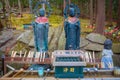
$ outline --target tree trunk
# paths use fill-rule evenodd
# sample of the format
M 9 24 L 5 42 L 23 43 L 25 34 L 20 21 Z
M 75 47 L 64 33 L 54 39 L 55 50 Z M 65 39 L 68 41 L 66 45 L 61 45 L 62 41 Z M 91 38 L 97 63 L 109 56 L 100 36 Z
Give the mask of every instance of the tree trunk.
M 29 5 L 30 13 L 34 12 L 32 10 L 32 0 L 29 0 Z
M 84 5 L 82 1 L 81 4 L 81 11 L 80 9 L 81 14 L 81 18 L 85 17 L 84 16 L 84 12 L 83 7 L 84 9 L 83 5 Z
M 66 2 L 65 0 L 64 0 L 64 4 L 63 7 L 65 10 Z
M 96 22 L 97 10 L 97 0 L 93 0 L 93 21 L 94 25 Z
M 5 4 L 4 0 L 1 0 L 3 7 L 3 12 L 5 18 L 6 9 L 5 8 Z
M 5 0 L 6 11 L 9 13 L 10 13 L 10 7 L 9 0 Z
M 21 4 L 21 0 L 18 0 L 18 3 L 20 14 L 22 17 L 22 9 Z
M 71 0 L 69 0 L 69 4 L 71 4 Z
M 112 1 L 114 0 L 109 0 L 108 9 L 108 19 L 109 25 L 112 25 Z
M 5 23 L 5 25 L 3 26 L 7 26 L 7 20 L 6 13 L 5 4 L 5 0 L 1 0 L 3 7 L 3 12 Z
M 94 26 L 92 25 L 94 24 L 93 21 L 94 17 L 93 12 L 93 0 L 90 0 L 90 25 Z
M 96 28 L 95 32 L 100 34 L 104 34 L 104 30 L 105 22 L 105 0 L 97 0 L 97 11 L 96 24 Z
M 117 25 L 120 29 L 120 0 L 117 1 L 119 1 L 118 8 L 118 17 L 117 21 Z

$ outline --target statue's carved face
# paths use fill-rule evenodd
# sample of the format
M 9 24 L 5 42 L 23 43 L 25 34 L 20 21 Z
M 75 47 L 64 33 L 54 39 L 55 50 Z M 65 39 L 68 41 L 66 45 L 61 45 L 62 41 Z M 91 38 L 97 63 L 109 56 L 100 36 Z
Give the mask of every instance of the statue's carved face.
M 74 8 L 70 8 L 69 11 L 69 15 L 70 17 L 74 17 L 75 16 L 75 12 Z
M 42 7 L 39 11 L 39 15 L 42 17 L 45 16 L 45 11 Z

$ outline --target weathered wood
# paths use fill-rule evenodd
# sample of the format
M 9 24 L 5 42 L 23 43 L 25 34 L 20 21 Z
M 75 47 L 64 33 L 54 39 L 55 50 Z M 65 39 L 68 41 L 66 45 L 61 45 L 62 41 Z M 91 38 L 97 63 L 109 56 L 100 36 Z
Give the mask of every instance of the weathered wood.
M 111 70 L 100 70 L 97 72 L 91 71 L 91 73 L 85 72 L 84 71 L 85 76 L 86 77 L 79 80 L 96 80 L 94 79 L 99 80 L 104 80 L 102 79 L 107 80 L 119 80 L 120 78 L 120 77 L 115 77 L 112 75 L 113 71 Z M 14 78 L 12 78 L 12 75 L 17 74 L 16 73 L 20 70 L 16 70 L 15 69 L 14 74 L 13 73 L 13 71 L 12 71 L 1 78 L 0 79 L 1 80 L 21 80 L 19 79 L 24 80 L 43 80 L 44 77 L 35 76 L 37 77 L 34 76 L 37 75 L 37 71 L 31 71 L 32 74 L 33 72 L 33 75 L 29 74 L 23 77 L 22 76 L 24 75 L 20 76 L 20 75 Z M 47 75 L 46 80 L 56 80 L 56 78 L 54 77 L 55 76 L 50 74 L 54 74 L 54 71 L 52 71 L 48 73 L 52 76 L 48 76 Z M 29 70 L 25 71 L 27 70 L 23 71 L 23 74 L 26 74 L 30 72 L 30 71 Z M 63 79 L 65 78 L 61 79 L 61 78 L 58 80 L 73 80 L 73 79 L 67 79 L 69 78 Z M 79 79 L 75 79 L 74 80 L 78 80 Z M 45 73 L 46 75 L 46 72 Z
M 18 37 L 21 34 L 20 31 L 16 31 L 15 30 L 14 31 L 10 29 L 2 31 L 2 35 L 0 36 L 0 41 L 1 42 L 0 45 L 1 45 L 0 49 L 2 52 L 5 52 L 6 51 L 6 48 L 10 48 L 11 49 L 17 43 L 17 39 Z M 3 44 L 3 42 L 6 42 Z M 7 41 L 5 41 L 6 39 Z M 15 33 L 15 34 L 14 34 Z M 2 45 L 1 44 L 2 44 Z
M 84 79 L 73 79 L 76 80 L 119 80 L 120 78 L 86 78 Z M 58 78 L 49 77 L 45 79 L 50 80 L 74 80 L 72 79 L 58 79 L 60 78 L 56 79 Z M 21 80 L 43 80 L 43 78 L 24 78 Z M 13 78 L 15 79 L 9 78 L 5 78 L 0 80 L 20 80 L 20 78 Z
M 33 61 L 37 58 L 27 58 L 13 57 L 6 57 L 5 59 L 5 63 L 12 63 L 25 64 L 51 64 L 51 59 L 49 58 L 45 58 L 43 62 L 43 59 L 40 63 L 40 61 L 37 62 Z M 39 58 L 38 57 L 38 59 L 39 59 Z M 29 61 L 28 62 L 28 60 L 29 60 Z
M 11 77 L 13 78 L 15 77 L 24 71 L 22 70 L 20 70 Z
M 11 71 L 9 72 L 2 77 L 3 78 L 5 78 L 12 74 L 14 71 Z
M 11 36 L 9 37 L 0 39 L 1 40 L 0 43 L 0 47 L 4 45 L 13 38 Z
M 6 31 L 2 31 L 2 35 L 0 37 L 0 47 L 4 45 L 6 43 L 13 38 L 13 34 L 12 31 L 8 31 L 10 30 Z
M 7 42 L 6 43 L 6 44 L 1 47 L 0 50 L 4 52 L 6 51 L 6 48 L 10 48 L 14 46 L 17 42 L 15 39 L 11 39 Z

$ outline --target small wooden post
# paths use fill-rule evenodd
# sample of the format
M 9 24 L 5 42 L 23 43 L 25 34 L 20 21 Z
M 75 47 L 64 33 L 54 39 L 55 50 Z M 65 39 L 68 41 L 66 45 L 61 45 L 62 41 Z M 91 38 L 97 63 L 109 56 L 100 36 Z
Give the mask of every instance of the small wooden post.
M 3 76 L 6 72 L 5 60 L 5 55 L 3 54 L 1 58 L 2 58 L 2 74 Z

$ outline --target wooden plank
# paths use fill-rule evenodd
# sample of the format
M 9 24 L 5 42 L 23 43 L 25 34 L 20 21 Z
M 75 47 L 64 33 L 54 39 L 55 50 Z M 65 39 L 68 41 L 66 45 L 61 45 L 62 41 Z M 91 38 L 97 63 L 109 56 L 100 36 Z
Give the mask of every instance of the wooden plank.
M 65 78 L 67 79 L 63 78 L 57 78 L 51 77 L 47 77 L 46 80 L 120 80 L 120 78 L 83 78 L 79 79 L 73 78 L 75 79 L 71 79 Z M 43 80 L 43 78 L 26 78 L 20 79 L 22 78 L 12 78 L 14 79 L 10 78 L 1 78 L 0 80 L 21 80 L 19 79 L 24 80 Z
M 0 80 L 20 80 L 20 78 L 0 78 Z
M 20 64 L 18 63 L 25 64 L 51 64 L 51 58 L 45 58 L 43 63 L 43 61 L 39 62 L 38 60 L 38 62 L 34 62 L 35 57 L 34 59 L 33 57 L 31 61 L 27 61 L 32 58 L 25 58 L 15 57 L 11 58 L 13 57 L 6 57 L 5 59 L 5 63 L 16 63 Z M 13 59 L 13 61 L 10 60 Z M 24 58 L 24 62 L 23 60 Z
M 33 51 L 29 51 L 27 57 L 23 59 L 24 61 L 22 62 L 26 61 L 29 62 L 33 62 L 32 61 L 34 55 L 34 52 Z
M 2 35 L 0 37 L 0 47 L 1 47 L 5 44 L 12 39 L 13 39 L 13 35 L 12 31 L 2 31 Z
M 113 72 L 113 70 L 98 70 L 99 74 L 102 73 L 103 76 L 106 72 L 107 73 L 112 74 Z M 15 71 L 11 71 L 7 74 L 2 77 L 8 77 L 10 75 L 14 72 L 16 73 L 20 71 L 21 70 L 15 70 Z M 23 70 L 23 73 L 27 73 L 31 71 L 29 70 Z M 31 72 L 35 73 L 39 72 L 37 70 L 32 70 Z M 53 74 L 54 74 L 54 70 L 52 70 L 48 73 Z M 97 73 L 92 70 L 89 72 L 93 73 Z M 84 71 L 84 73 L 89 73 L 86 71 Z M 45 72 L 46 74 L 46 69 Z M 9 75 L 8 76 L 8 74 L 9 74 Z M 85 76 L 86 76 L 86 75 L 85 74 Z M 11 73 L 11 74 L 10 74 L 10 73 Z
M 91 72 L 92 73 L 84 72 L 85 75 L 85 78 L 81 78 L 80 80 L 95 80 L 96 79 L 96 80 L 103 80 L 104 79 L 104 80 L 120 80 L 120 77 L 114 77 L 113 74 L 112 74 L 113 70 L 101 70 L 99 71 L 100 73 Z M 43 80 L 44 77 L 42 78 L 41 77 L 34 77 L 33 79 L 32 77 L 27 77 L 25 78 L 24 76 L 22 79 L 21 77 L 14 77 L 13 79 L 12 77 L 9 77 L 9 75 L 11 75 L 12 74 L 12 71 L 11 71 L 11 74 L 9 74 L 9 75 L 7 74 L 7 76 L 3 76 L 2 78 L 0 78 L 0 80 Z M 46 77 L 46 80 L 79 80 L 79 79 L 71 79 L 70 78 L 69 79 L 67 78 L 65 79 L 64 78 L 62 79 L 62 78 L 58 78 L 58 79 L 55 78 L 55 79 L 53 75 L 52 76 L 48 76 Z M 22 72 L 25 74 L 24 72 L 28 73 L 27 72 L 30 72 L 30 70 L 26 70 Z M 54 71 L 51 71 L 49 74 L 51 74 L 51 73 L 54 74 Z M 34 72 L 37 73 L 37 70 L 34 70 L 32 72 Z M 14 72 L 18 72 L 19 70 L 16 70 Z M 98 74 L 99 76 L 96 76 L 94 74 Z M 86 73 L 89 74 L 89 76 L 88 75 L 86 75 Z M 106 73 L 109 73 L 109 74 L 106 74 Z M 46 74 L 46 71 L 45 74 Z M 104 73 L 104 72 L 106 72 Z M 111 74 L 111 75 L 110 75 Z
M 0 39 L 1 40 L 0 43 L 0 47 L 1 47 L 11 40 L 12 40 L 12 37 L 7 37 L 9 38 Z
M 25 70 L 19 70 L 17 73 L 12 76 L 12 78 L 16 77 L 18 75 L 24 71 Z
M 40 51 L 40 63 L 42 60 L 42 53 Z
M 39 62 L 40 54 L 43 54 L 39 52 L 36 52 L 34 62 Z
M 12 39 L 8 41 L 5 45 L 0 48 L 1 51 L 5 52 L 6 51 L 6 47 L 11 48 L 15 45 L 17 41 L 14 39 Z
M 6 78 L 7 77 L 13 73 L 13 71 L 11 71 L 9 72 L 2 77 L 2 78 Z

